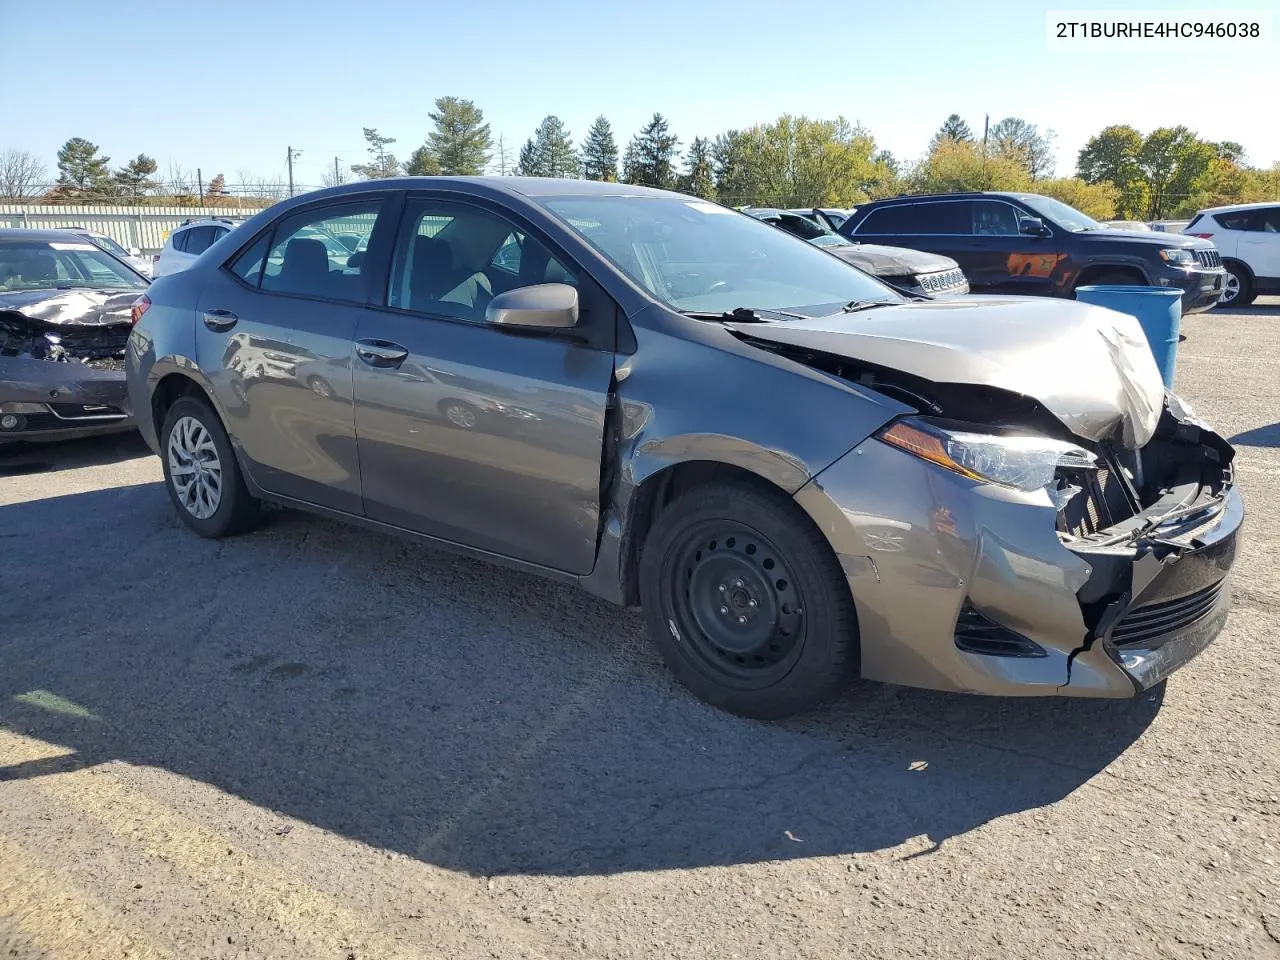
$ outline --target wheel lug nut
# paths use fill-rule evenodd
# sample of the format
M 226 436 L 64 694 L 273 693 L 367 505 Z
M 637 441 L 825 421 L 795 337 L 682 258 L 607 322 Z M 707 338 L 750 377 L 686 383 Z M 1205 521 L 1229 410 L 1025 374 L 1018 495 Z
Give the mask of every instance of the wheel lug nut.
M 727 588 L 726 585 L 722 584 L 718 588 L 720 593 L 725 593 Z
M 720 613 L 723 615 L 728 613 L 728 609 L 727 606 L 721 606 L 720 609 Z
M 746 617 L 744 616 L 739 616 L 738 619 L 738 623 L 743 625 L 746 621 Z
M 748 606 L 751 608 L 756 608 L 757 604 L 756 600 L 752 599 L 748 599 Z
M 744 584 L 743 585 L 743 580 L 739 579 L 734 581 L 734 586 L 737 588 L 742 588 Z

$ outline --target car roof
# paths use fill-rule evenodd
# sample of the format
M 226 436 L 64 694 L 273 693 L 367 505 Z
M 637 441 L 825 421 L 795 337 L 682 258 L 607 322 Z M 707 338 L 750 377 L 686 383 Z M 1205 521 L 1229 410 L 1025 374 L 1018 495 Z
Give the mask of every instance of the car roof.
M 909 194 L 875 200 L 859 205 L 858 210 L 868 206 L 913 202 L 939 200 L 968 199 L 987 197 L 994 197 L 1019 200 L 1046 199 L 1043 195 L 1026 192 L 1000 191 L 959 191 L 958 192 L 931 194 Z
M 1272 208 L 1280 205 L 1280 201 L 1262 201 L 1227 205 L 1204 208 L 1199 211 L 1197 215 L 1204 214 L 1213 214 L 1221 212 L 1231 212 L 1255 209 Z
M 68 232 L 80 234 L 90 233 L 91 231 L 69 228 L 34 229 L 26 228 L 0 228 L 0 240 L 33 240 L 51 242 L 66 241 Z
M 448 176 L 402 177 L 357 181 L 300 195 L 309 199 L 318 199 L 371 189 L 425 189 L 455 185 L 467 185 L 530 198 L 548 196 L 644 196 L 688 199 L 686 195 L 671 191 L 628 184 L 575 179 L 489 175 L 485 176 Z

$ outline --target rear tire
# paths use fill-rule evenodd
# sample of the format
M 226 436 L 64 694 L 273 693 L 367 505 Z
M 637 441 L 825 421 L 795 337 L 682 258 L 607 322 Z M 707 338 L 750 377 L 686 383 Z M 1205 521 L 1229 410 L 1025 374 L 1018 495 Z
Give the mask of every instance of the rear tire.
M 810 709 L 823 701 L 857 672 L 858 632 L 852 599 L 841 568 L 827 541 L 806 515 L 785 493 L 742 482 L 715 482 L 691 489 L 666 507 L 654 523 L 643 546 L 639 568 L 640 595 L 649 633 L 675 677 L 704 702 L 738 715 L 760 719 L 777 719 Z
M 166 487 L 171 500 L 183 522 L 203 538 L 222 538 L 253 529 L 262 519 L 261 503 L 249 494 L 229 439 L 218 416 L 203 399 L 187 396 L 176 401 L 167 412 L 160 434 L 160 451 Z
M 1228 261 L 1223 264 L 1226 274 L 1222 295 L 1218 302 L 1217 307 L 1231 308 L 1247 306 L 1253 303 L 1257 295 L 1254 291 L 1252 280 L 1247 270 L 1239 263 Z

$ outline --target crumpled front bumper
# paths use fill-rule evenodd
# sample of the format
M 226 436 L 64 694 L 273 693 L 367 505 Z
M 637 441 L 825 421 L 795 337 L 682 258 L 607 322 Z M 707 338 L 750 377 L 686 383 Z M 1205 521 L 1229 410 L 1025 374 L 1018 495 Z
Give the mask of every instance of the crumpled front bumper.
M 1083 608 L 1078 593 L 1095 573 L 1086 557 L 1065 547 L 1055 532 L 1056 511 L 1043 492 L 1026 493 L 960 478 L 871 438 L 813 479 L 795 496 L 831 542 L 847 575 L 858 616 L 861 644 L 861 674 L 868 679 L 932 689 L 1000 695 L 1047 695 L 1127 697 L 1160 681 L 1210 643 L 1225 623 L 1229 594 L 1228 576 L 1244 514 L 1238 491 L 1230 490 L 1223 509 L 1200 529 L 1154 530 L 1136 544 L 1116 547 L 1125 560 L 1110 565 L 1116 599 L 1101 613 Z M 957 619 L 967 610 L 1027 641 L 1035 655 L 991 655 L 962 649 L 956 643 Z M 1179 604 L 1197 604 L 1191 623 L 1170 615 Z M 1122 636 L 1139 642 L 1116 642 Z

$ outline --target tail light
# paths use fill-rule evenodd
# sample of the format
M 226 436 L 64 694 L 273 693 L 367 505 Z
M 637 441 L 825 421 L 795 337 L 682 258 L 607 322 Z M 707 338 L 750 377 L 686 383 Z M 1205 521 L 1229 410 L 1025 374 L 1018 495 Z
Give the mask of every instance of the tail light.
M 131 325 L 135 326 L 151 306 L 151 302 L 148 296 L 144 294 L 135 300 L 132 305 L 130 313 L 131 319 Z
M 1203 239 L 1210 239 L 1215 235 L 1212 233 L 1191 233 L 1190 236 Z

